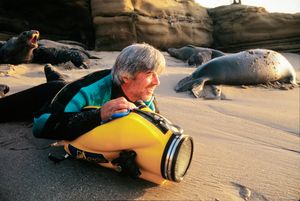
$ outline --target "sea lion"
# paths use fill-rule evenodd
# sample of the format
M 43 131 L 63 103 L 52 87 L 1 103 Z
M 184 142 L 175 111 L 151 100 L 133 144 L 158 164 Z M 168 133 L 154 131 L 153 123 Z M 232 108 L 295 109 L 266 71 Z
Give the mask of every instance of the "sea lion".
M 81 47 L 77 45 L 73 45 L 65 44 L 49 40 L 43 40 L 39 41 L 40 32 L 36 30 L 31 30 L 22 32 L 19 36 L 13 37 L 6 42 L 0 44 L 0 59 L 0 63 L 19 64 L 24 63 L 48 63 L 55 64 L 64 63 L 70 61 L 78 68 L 88 68 L 86 61 L 89 59 L 95 59 L 98 57 L 93 57 L 86 51 Z
M 22 32 L 19 36 L 15 37 L 13 37 L 3 44 L 1 48 L 0 49 L 0 63 L 18 64 L 23 63 L 29 63 L 32 61 L 33 57 L 33 50 L 37 48 L 38 47 L 38 43 L 37 43 L 39 36 L 39 32 L 35 30 L 29 30 L 31 31 L 26 31 Z
M 170 55 L 178 59 L 185 61 L 187 61 L 189 65 L 195 65 L 197 66 L 207 62 L 214 58 L 226 55 L 224 52 L 217 50 L 209 48 L 198 47 L 196 46 L 190 45 L 179 48 L 169 48 L 167 51 Z
M 296 80 L 296 74 L 294 68 L 284 56 L 277 52 L 265 49 L 252 49 L 233 54 L 228 55 L 213 59 L 207 63 L 200 66 L 190 75 L 179 81 L 175 88 L 176 92 L 191 90 L 195 97 L 203 97 L 202 93 L 205 85 L 210 84 L 221 85 L 219 84 L 232 85 L 251 85 L 264 84 L 276 82 L 283 83 L 289 83 L 293 86 L 298 86 Z M 220 91 L 216 90 L 216 94 L 220 95 Z
M 85 68 L 89 68 L 86 62 L 89 59 L 99 59 L 99 57 L 92 56 L 89 52 L 84 49 L 84 45 L 78 42 L 66 41 L 60 42 L 44 39 L 38 41 L 38 47 L 34 52 L 34 62 L 39 63 L 46 63 L 48 62 L 52 64 L 57 64 L 66 62 L 70 61 L 78 68 L 82 66 Z

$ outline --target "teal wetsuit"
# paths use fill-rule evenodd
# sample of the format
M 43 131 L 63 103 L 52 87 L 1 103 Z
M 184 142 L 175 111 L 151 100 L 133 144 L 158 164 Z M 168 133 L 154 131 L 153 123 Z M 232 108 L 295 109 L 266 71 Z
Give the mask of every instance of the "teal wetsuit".
M 110 100 L 120 97 L 126 97 L 121 88 L 113 83 L 110 70 L 102 70 L 90 74 L 65 86 L 65 87 L 60 90 L 50 103 L 35 115 L 33 129 L 33 133 L 35 137 L 62 140 L 72 140 L 100 125 L 102 121 L 101 119 L 100 112 L 101 108 L 92 110 L 82 110 L 87 106 L 101 106 Z M 154 97 L 149 101 L 144 103 L 152 109 L 152 110 L 158 112 Z

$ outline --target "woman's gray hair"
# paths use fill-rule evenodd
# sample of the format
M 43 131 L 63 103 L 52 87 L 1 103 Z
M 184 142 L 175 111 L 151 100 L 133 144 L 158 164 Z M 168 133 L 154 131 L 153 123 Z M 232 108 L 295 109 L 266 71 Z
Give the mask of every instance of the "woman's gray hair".
M 135 78 L 136 74 L 140 72 L 153 71 L 159 74 L 165 69 L 166 62 L 164 57 L 160 51 L 156 49 L 152 46 L 148 44 L 142 43 L 144 44 L 134 44 L 127 47 L 123 49 L 117 58 L 114 65 L 112 69 L 112 79 L 115 84 L 120 85 L 123 83 L 122 77 L 127 76 L 131 78 Z

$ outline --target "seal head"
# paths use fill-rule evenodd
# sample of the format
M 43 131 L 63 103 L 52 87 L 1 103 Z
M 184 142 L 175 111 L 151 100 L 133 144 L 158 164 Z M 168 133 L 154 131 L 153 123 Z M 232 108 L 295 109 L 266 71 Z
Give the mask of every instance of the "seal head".
M 35 30 L 31 30 L 29 31 L 25 31 L 20 34 L 16 37 L 13 37 L 6 42 L 0 49 L 0 63 L 18 64 L 23 63 L 30 63 L 32 60 L 34 55 L 33 54 L 33 50 L 37 48 L 38 48 L 39 31 Z

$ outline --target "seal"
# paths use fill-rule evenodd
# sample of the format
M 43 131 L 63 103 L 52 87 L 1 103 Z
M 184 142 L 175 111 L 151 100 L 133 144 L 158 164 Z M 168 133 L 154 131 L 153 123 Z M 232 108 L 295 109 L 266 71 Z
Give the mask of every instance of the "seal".
M 298 85 L 296 81 L 296 74 L 294 68 L 282 54 L 271 50 L 263 49 L 252 49 L 237 53 L 219 57 L 212 60 L 198 67 L 191 75 L 186 77 L 178 82 L 175 88 L 175 92 L 181 92 L 191 90 L 194 96 L 198 98 L 203 97 L 202 93 L 205 85 L 218 85 L 222 84 L 227 85 L 252 85 L 273 83 L 276 82 L 281 84 L 286 83 L 290 83 L 293 87 Z M 220 92 L 218 89 L 215 94 L 220 96 Z
M 82 46 L 76 45 L 65 44 L 45 39 L 40 41 L 39 40 L 40 33 L 36 30 L 30 30 L 23 32 L 16 37 L 13 37 L 7 41 L 0 44 L 0 63 L 18 64 L 25 63 L 50 63 L 54 65 L 70 61 L 78 68 L 89 68 L 86 62 L 89 59 L 99 59 L 98 57 L 94 57 L 89 54 Z
M 168 48 L 167 52 L 172 56 L 178 59 L 182 60 L 186 62 L 186 60 L 190 66 L 195 65 L 197 66 L 207 62 L 214 58 L 226 55 L 224 52 L 217 50 L 209 48 L 197 47 L 198 46 L 188 45 L 177 49 L 175 48 Z
M 1 48 L 0 49 L 0 63 L 18 64 L 23 63 L 29 63 L 32 61 L 33 57 L 33 50 L 37 48 L 38 47 L 38 43 L 37 43 L 39 36 L 39 32 L 35 30 L 31 30 L 29 31 L 25 31 L 20 34 L 16 37 L 13 37 L 3 44 Z

